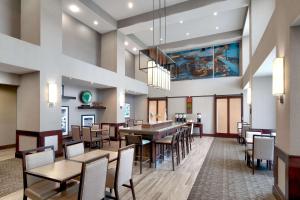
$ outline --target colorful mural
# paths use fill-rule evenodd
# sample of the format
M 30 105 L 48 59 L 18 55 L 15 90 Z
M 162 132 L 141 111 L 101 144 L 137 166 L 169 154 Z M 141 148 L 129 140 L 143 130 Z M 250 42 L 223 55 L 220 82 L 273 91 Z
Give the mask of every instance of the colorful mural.
M 168 53 L 168 54 L 176 63 L 176 67 L 171 69 L 171 81 L 186 80 L 206 78 L 220 77 L 231 76 L 239 76 L 239 53 L 240 51 L 238 42 L 234 43 L 212 47 L 194 49 Z

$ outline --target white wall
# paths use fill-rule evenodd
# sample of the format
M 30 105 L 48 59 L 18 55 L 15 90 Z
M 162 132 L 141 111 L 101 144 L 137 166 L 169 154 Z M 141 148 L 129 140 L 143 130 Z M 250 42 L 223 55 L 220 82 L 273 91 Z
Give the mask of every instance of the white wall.
M 21 9 L 21 5 L 19 0 L 1 0 L 0 3 L 0 32 L 13 37 L 18 38 L 20 37 L 20 21 Z
M 252 46 L 252 55 L 253 55 L 265 31 L 270 20 L 275 9 L 275 0 L 252 0 L 251 3 L 251 30 L 252 36 L 251 34 Z
M 15 74 L 3 72 L 0 71 L 0 84 L 11 85 L 19 85 L 20 81 L 20 76 Z M 1 63 L 0 65 L 1 67 Z
M 254 77 L 252 83 L 252 128 L 277 129 L 276 128 L 276 99 L 272 94 L 272 78 L 271 76 L 269 77 Z
M 132 78 L 135 78 L 135 55 L 134 55 L 130 52 L 127 50 L 125 50 L 125 75 Z
M 62 16 L 63 34 L 63 42 L 62 40 L 63 48 L 63 53 L 70 56 L 92 64 L 100 66 L 100 57 L 101 39 L 101 35 L 95 31 L 74 18 L 69 15 L 64 13 Z
M 80 87 L 82 86 L 66 85 L 65 83 L 64 88 L 64 95 L 68 96 L 72 96 L 76 97 L 76 100 L 70 99 L 62 99 L 62 106 L 69 106 L 69 125 L 81 125 L 81 115 L 87 115 L 92 114 L 90 115 L 95 115 L 95 122 L 98 123 L 100 122 L 101 115 L 103 115 L 104 110 L 84 109 L 78 109 L 78 106 L 80 106 L 83 104 L 80 100 L 80 93 L 83 91 L 87 90 L 91 92 L 92 94 L 92 102 L 95 101 L 99 101 L 99 99 L 101 95 L 101 91 L 99 91 L 94 88 Z

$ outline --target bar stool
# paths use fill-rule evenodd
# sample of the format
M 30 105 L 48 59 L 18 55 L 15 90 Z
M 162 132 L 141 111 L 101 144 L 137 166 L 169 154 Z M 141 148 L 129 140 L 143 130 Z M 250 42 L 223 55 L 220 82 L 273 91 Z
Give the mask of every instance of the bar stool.
M 183 160 L 185 157 L 185 128 L 182 128 L 179 133 L 179 145 L 181 149 L 181 154 Z
M 172 161 L 172 165 L 173 171 L 175 171 L 174 156 L 174 151 L 175 149 L 177 165 L 179 165 L 180 161 L 179 144 L 179 140 L 180 132 L 176 132 L 172 137 L 165 137 L 161 139 L 155 141 L 155 156 L 154 160 L 155 164 L 155 169 L 156 167 L 156 153 L 157 145 L 162 145 L 163 153 L 163 158 L 164 156 L 164 146 L 169 147 L 170 151 L 171 151 Z M 161 155 L 162 154 L 159 154 L 159 159 Z
M 139 154 L 138 154 L 137 158 L 138 157 L 140 164 L 140 174 L 142 174 L 142 163 L 145 162 L 149 161 L 149 166 L 151 169 L 152 148 L 151 141 L 142 139 L 142 136 L 140 135 L 125 135 L 126 144 L 127 146 L 130 145 L 135 144 L 138 149 Z M 149 145 L 148 144 L 150 145 L 149 152 L 149 158 L 144 161 L 143 160 L 143 149 L 145 145 Z

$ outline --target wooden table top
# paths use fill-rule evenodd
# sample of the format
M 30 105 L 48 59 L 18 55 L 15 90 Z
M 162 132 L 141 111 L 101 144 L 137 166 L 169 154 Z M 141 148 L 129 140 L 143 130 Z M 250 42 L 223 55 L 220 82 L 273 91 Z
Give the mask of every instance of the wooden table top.
M 150 128 L 144 128 L 141 126 L 136 126 L 123 128 L 119 128 L 120 133 L 121 132 L 128 133 L 135 133 L 147 135 L 147 134 L 150 135 L 157 133 L 163 132 L 171 129 L 178 128 L 182 126 L 186 125 L 186 123 L 179 123 L 173 122 L 173 123 L 167 126 L 158 127 Z
M 80 162 L 85 162 L 94 158 L 99 157 L 106 154 L 109 154 L 109 162 L 113 162 L 113 161 L 117 160 L 118 156 L 118 152 L 103 150 L 94 150 L 92 151 L 91 151 L 87 153 L 77 156 L 70 158 L 70 160 Z
M 31 175 L 36 176 L 50 180 L 52 180 L 58 182 L 64 182 L 73 178 L 81 174 L 82 163 L 72 161 L 68 160 L 61 160 L 48 165 L 43 166 L 32 169 L 26 171 L 26 173 Z

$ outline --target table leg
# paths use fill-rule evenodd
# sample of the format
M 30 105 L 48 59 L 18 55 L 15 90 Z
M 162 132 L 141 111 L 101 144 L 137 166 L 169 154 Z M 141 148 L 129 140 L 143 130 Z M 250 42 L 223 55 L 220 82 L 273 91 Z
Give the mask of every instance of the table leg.
M 61 182 L 60 185 L 60 191 L 62 191 L 66 190 L 67 186 L 66 182 L 64 181 L 65 182 Z

